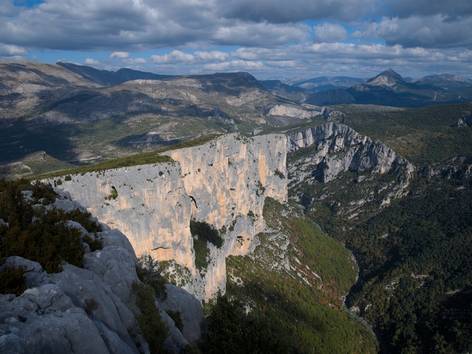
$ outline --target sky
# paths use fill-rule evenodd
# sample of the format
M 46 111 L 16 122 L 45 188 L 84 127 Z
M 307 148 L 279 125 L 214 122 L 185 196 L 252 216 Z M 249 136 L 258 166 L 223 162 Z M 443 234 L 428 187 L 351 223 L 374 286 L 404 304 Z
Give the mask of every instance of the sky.
M 385 69 L 392 68 L 405 76 L 414 77 L 445 72 L 466 76 L 472 75 L 472 0 L 215 0 L 0 0 L 0 59 L 5 60 L 30 60 L 51 63 L 66 61 L 112 70 L 125 67 L 165 74 L 192 74 L 218 72 L 246 71 L 262 79 L 298 80 L 318 76 L 339 76 L 370 77 Z

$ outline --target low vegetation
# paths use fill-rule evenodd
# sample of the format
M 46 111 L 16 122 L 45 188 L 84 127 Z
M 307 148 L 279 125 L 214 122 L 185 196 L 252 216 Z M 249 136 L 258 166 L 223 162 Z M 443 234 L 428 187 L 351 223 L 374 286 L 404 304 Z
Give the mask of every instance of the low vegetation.
M 314 217 L 333 235 L 346 243 L 347 247 L 354 251 L 361 271 L 359 280 L 348 299 L 348 305 L 360 307 L 361 315 L 372 323 L 379 336 L 383 351 L 403 353 L 463 353 L 472 351 L 472 324 L 471 309 L 472 264 L 470 256 L 472 252 L 472 192 L 470 187 L 458 185 L 455 181 L 438 178 L 428 180 L 420 178 L 415 182 L 409 195 L 384 210 L 372 214 L 360 222 L 350 221 L 329 211 L 315 213 Z
M 228 353 L 226 354 L 253 353 L 267 354 L 278 353 L 282 354 L 297 353 L 301 353 L 296 347 L 284 328 L 279 322 L 269 322 L 263 317 L 253 312 L 246 314 L 244 304 L 238 300 L 230 301 L 225 297 L 219 297 L 215 305 L 212 309 L 211 315 L 207 319 L 207 330 L 200 345 L 201 353 L 213 354 Z
M 90 232 L 100 231 L 99 225 L 90 218 L 90 214 L 77 210 L 66 212 L 56 209 L 45 209 L 44 204 L 52 203 L 55 194 L 50 186 L 36 183 L 32 185 L 25 181 L 20 180 L 16 181 L 0 181 L 0 219 L 4 220 L 0 225 L 0 260 L 10 256 L 20 256 L 40 263 L 47 272 L 58 272 L 62 270 L 62 263 L 66 262 L 81 267 L 84 252 L 81 231 L 68 225 L 67 221 L 71 220 L 80 223 Z M 94 249 L 101 248 L 100 240 L 85 240 Z M 30 200 L 25 196 L 28 191 L 32 195 Z
M 77 167 L 34 176 L 35 179 L 42 179 L 73 175 L 76 174 L 83 174 L 93 172 L 98 172 L 106 170 L 139 165 L 158 163 L 172 162 L 173 161 L 170 157 L 154 152 L 147 152 L 110 160 L 96 164 Z
M 264 209 L 264 218 L 275 234 L 259 234 L 260 243 L 252 257 L 230 257 L 226 263 L 230 281 L 227 286 L 227 297 L 236 301 L 229 304 L 224 299 L 220 309 L 218 304 L 212 338 L 227 337 L 227 345 L 221 344 L 222 348 L 230 348 L 228 352 L 233 353 L 232 348 L 236 348 L 234 353 L 258 348 L 248 352 L 261 352 L 340 353 L 376 353 L 376 346 L 373 337 L 365 327 L 350 316 L 342 307 L 342 297 L 355 281 L 356 272 L 349 253 L 336 241 L 323 234 L 318 227 L 302 217 L 298 217 L 274 200 L 267 199 Z M 247 339 L 248 343 L 242 343 L 241 338 L 250 332 L 257 333 L 253 339 Z M 224 324 L 216 327 L 217 320 Z M 239 322 L 231 323 L 236 316 Z M 287 238 L 291 243 L 286 246 Z M 263 347 L 267 347 L 269 351 L 264 351 Z
M 194 242 L 195 262 L 197 268 L 201 271 L 205 269 L 208 265 L 209 250 L 208 246 L 208 242 L 219 248 L 223 245 L 223 240 L 218 230 L 217 230 L 207 223 L 191 220 L 190 225 L 191 234 L 192 234 Z
M 148 343 L 151 354 L 164 353 L 163 345 L 168 333 L 165 325 L 162 321 L 158 310 L 156 306 L 154 289 L 149 285 L 142 283 L 135 283 L 133 286 L 136 302 L 136 306 L 138 307 L 139 311 L 137 318 L 138 323 L 143 335 Z
M 138 260 L 136 267 L 137 274 L 139 279 L 144 283 L 152 287 L 158 299 L 164 300 L 167 295 L 165 286 L 166 280 L 161 274 L 159 270 L 159 262 L 154 260 L 150 255 L 142 255 Z
M 457 128 L 458 119 L 463 117 L 464 113 L 472 110 L 472 103 L 454 105 L 441 105 L 419 108 L 398 109 L 380 108 L 376 109 L 371 106 L 342 106 L 338 108 L 347 114 L 342 121 L 360 133 L 380 140 L 414 163 L 424 163 L 439 162 L 459 154 L 472 155 L 472 128 Z
M 171 150 L 196 146 L 201 145 L 218 137 L 218 134 L 212 134 L 176 144 L 169 147 L 162 148 L 152 152 L 144 152 L 123 157 L 112 159 L 102 162 L 96 164 L 86 165 L 60 170 L 33 176 L 34 179 L 44 179 L 65 176 L 65 180 L 67 181 L 71 180 L 71 175 L 78 174 L 83 174 L 93 172 L 98 172 L 106 170 L 132 166 L 159 163 L 173 162 L 172 158 L 161 153 Z
M 24 268 L 18 267 L 3 267 L 0 272 L 0 294 L 10 294 L 21 295 L 26 289 L 25 279 L 24 275 L 26 271 Z

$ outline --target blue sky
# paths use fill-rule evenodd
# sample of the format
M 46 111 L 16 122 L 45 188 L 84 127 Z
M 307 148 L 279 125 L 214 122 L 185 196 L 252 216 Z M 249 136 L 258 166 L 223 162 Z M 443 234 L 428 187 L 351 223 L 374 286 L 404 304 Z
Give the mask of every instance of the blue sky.
M 435 0 L 222 0 L 42 0 L 0 0 L 0 57 L 4 60 L 32 60 L 51 63 L 59 61 L 68 61 L 108 69 L 127 67 L 161 73 L 180 74 L 231 71 L 248 71 L 260 78 L 298 79 L 322 75 L 345 75 L 368 77 L 390 67 L 405 75 L 416 77 L 432 73 L 447 72 L 468 76 L 472 68 L 472 0 L 439 1 Z

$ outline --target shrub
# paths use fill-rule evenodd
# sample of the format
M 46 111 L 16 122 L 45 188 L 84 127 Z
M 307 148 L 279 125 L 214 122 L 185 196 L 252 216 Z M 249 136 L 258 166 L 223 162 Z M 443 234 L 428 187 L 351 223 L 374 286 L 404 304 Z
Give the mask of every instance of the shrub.
M 211 243 L 219 248 L 223 245 L 223 240 L 220 235 L 218 231 L 206 222 L 202 222 L 191 220 L 190 225 L 191 234 L 194 236 L 198 236 Z
M 207 241 L 202 237 L 197 236 L 199 235 L 195 235 L 193 238 L 193 245 L 195 256 L 195 264 L 198 270 L 201 271 L 206 268 L 208 264 L 209 250 L 207 245 Z
M 167 329 L 161 319 L 155 303 L 155 294 L 153 289 L 150 285 L 135 283 L 133 285 L 133 290 L 136 297 L 136 305 L 141 313 L 137 317 L 138 324 L 143 334 L 149 345 L 151 354 L 163 352 L 163 344 L 167 336 Z
M 16 255 L 39 262 L 47 272 L 58 272 L 62 270 L 61 263 L 66 262 L 78 266 L 82 266 L 83 251 L 80 231 L 67 226 L 65 221 L 72 220 L 79 222 L 89 231 L 100 231 L 98 224 L 90 220 L 90 214 L 77 210 L 70 212 L 55 209 L 47 211 L 39 210 L 34 211 L 31 203 L 23 198 L 21 190 L 31 188 L 33 192 L 33 198 L 52 201 L 55 197 L 52 187 L 37 182 L 32 186 L 22 181 L 0 181 L 0 217 L 8 223 L 8 227 L 0 226 L 0 258 Z M 98 247 L 97 242 L 91 247 Z
M 117 198 L 118 197 L 118 193 L 115 187 L 113 186 L 112 185 L 110 193 L 105 199 L 109 200 L 113 199 L 113 200 Z
M 26 289 L 25 279 L 24 276 L 25 272 L 26 272 L 24 268 L 18 267 L 19 268 L 11 267 L 5 267 L 0 273 L 0 294 L 10 294 L 21 295 Z
M 225 297 L 220 296 L 217 300 L 216 304 L 207 320 L 207 331 L 201 341 L 200 348 L 203 353 L 257 353 L 261 354 L 266 353 L 298 353 L 289 343 L 291 339 L 288 333 L 284 333 L 281 327 L 274 326 L 273 323 L 264 321 L 263 317 L 252 313 L 246 314 L 242 303 L 238 301 L 230 301 Z
M 46 184 L 39 182 L 35 182 L 32 186 L 32 196 L 34 200 L 38 201 L 42 199 L 44 204 L 49 204 L 54 202 L 56 198 L 57 195 L 54 190 L 50 184 Z
M 282 179 L 285 179 L 285 176 L 280 170 L 276 169 L 274 173 L 275 175 Z
M 157 261 L 153 260 L 153 258 L 149 255 L 142 255 L 138 260 L 136 267 L 137 274 L 139 279 L 144 283 L 150 286 L 154 289 L 156 295 L 160 300 L 164 300 L 167 296 L 165 287 L 166 281 L 164 277 L 160 273 L 158 270 L 159 266 Z
M 103 248 L 102 241 L 96 238 L 94 239 L 88 235 L 87 235 L 83 237 L 83 241 L 89 245 L 91 251 L 101 250 Z
M 66 175 L 64 178 L 65 181 L 71 181 L 72 179 L 70 175 Z
M 63 218 L 67 218 L 67 219 L 75 221 L 82 225 L 88 232 L 94 233 L 102 231 L 100 224 L 95 221 L 91 218 L 91 214 L 89 212 L 85 212 L 78 209 L 76 209 L 66 213 L 61 211 L 58 211 L 63 213 L 65 213 L 64 214 Z

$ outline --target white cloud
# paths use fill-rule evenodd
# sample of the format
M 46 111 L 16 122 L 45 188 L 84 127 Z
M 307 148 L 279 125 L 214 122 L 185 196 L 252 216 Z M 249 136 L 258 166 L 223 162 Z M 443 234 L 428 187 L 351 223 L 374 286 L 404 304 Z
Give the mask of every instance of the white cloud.
M 258 70 L 263 68 L 264 66 L 263 62 L 257 61 L 233 60 L 219 63 L 214 63 L 206 64 L 205 67 L 207 70 L 214 71 L 230 71 L 228 70 L 235 71 Z
M 195 53 L 195 57 L 203 61 L 223 61 L 228 59 L 228 53 L 220 51 L 196 51 Z
M 86 58 L 84 62 L 87 65 L 98 65 L 101 63 L 97 60 L 92 58 Z
M 194 61 L 195 60 L 195 56 L 191 54 L 183 52 L 179 50 L 174 50 L 169 53 L 162 55 L 155 55 L 151 56 L 152 61 L 156 63 L 190 63 Z
M 333 42 L 342 41 L 347 38 L 347 32 L 343 26 L 336 24 L 324 23 L 314 27 L 314 32 L 316 40 L 320 42 Z
M 0 43 L 0 56 L 10 57 L 17 56 L 21 56 L 27 53 L 26 49 L 15 45 L 11 45 L 5 44 Z
M 129 53 L 124 51 L 115 51 L 111 53 L 110 58 L 114 59 L 112 58 L 124 59 L 129 57 Z

